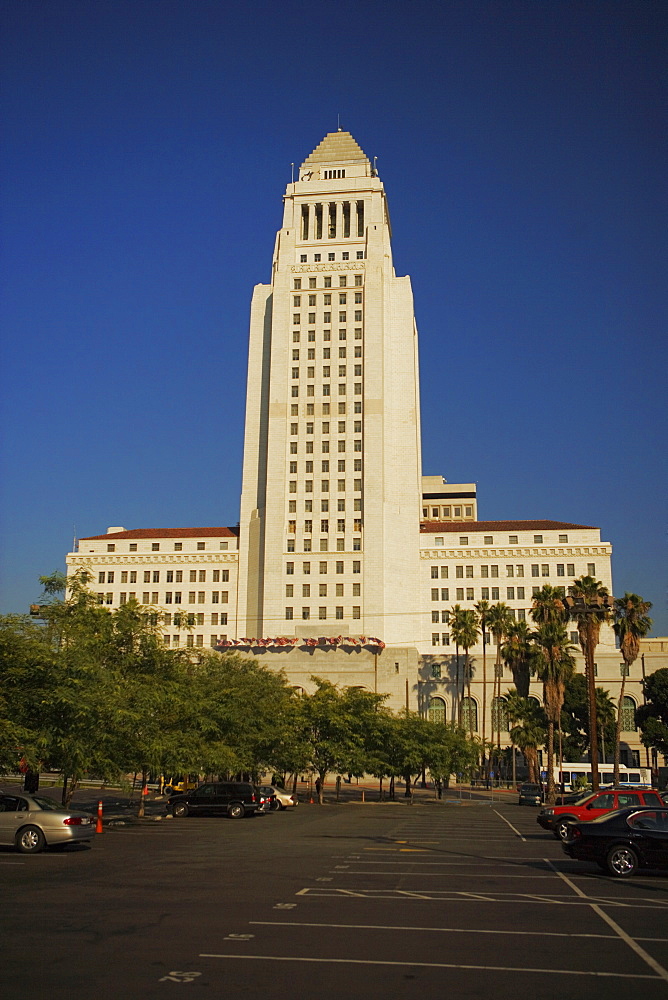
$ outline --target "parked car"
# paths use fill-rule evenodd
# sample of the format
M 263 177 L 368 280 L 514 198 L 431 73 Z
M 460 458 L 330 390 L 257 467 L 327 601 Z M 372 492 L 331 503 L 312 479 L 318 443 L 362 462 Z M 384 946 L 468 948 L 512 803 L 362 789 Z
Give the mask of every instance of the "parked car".
M 624 878 L 632 875 L 640 868 L 668 868 L 668 808 L 628 807 L 587 822 L 570 822 L 562 846 L 566 854 L 573 859 L 593 862 L 615 877 Z
M 661 808 L 664 804 L 656 791 L 607 788 L 586 796 L 578 802 L 566 805 L 545 806 L 537 816 L 537 821 L 544 829 L 551 830 L 558 839 L 565 840 L 569 821 L 590 821 L 609 812 L 627 807 L 652 806 Z
M 91 840 L 95 836 L 96 818 L 89 813 L 63 807 L 48 797 L 19 792 L 10 794 L 0 793 L 0 844 L 13 846 L 22 853 L 36 853 L 47 847 Z
M 261 814 L 265 811 L 266 799 L 254 785 L 244 782 L 214 782 L 202 784 L 190 792 L 169 796 L 166 808 L 175 817 L 181 818 L 190 815 L 226 815 L 232 818 L 240 818 L 247 815 Z
M 540 806 L 543 802 L 543 794 L 541 785 L 532 783 L 525 783 L 520 786 L 518 803 L 521 807 L 523 805 Z
M 272 785 L 258 786 L 261 793 L 273 796 L 272 808 L 278 811 L 298 805 L 298 799 L 296 795 L 289 794 L 286 790 Z

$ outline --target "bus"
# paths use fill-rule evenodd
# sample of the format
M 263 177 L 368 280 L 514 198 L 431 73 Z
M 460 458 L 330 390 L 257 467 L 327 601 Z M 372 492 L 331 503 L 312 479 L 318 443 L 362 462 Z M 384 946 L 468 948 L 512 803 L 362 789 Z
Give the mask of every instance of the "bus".
M 563 791 L 576 791 L 581 788 L 585 790 L 592 785 L 592 776 L 591 765 L 587 762 L 571 762 L 564 761 L 560 767 L 558 763 L 554 767 L 554 779 L 556 786 L 560 789 L 563 780 Z M 637 766 L 628 767 L 620 764 L 619 771 L 619 786 L 641 786 L 652 787 L 652 773 L 650 768 Z M 601 787 L 614 784 L 614 765 L 599 763 L 599 783 Z M 547 778 L 547 771 L 541 771 L 541 778 L 545 782 Z

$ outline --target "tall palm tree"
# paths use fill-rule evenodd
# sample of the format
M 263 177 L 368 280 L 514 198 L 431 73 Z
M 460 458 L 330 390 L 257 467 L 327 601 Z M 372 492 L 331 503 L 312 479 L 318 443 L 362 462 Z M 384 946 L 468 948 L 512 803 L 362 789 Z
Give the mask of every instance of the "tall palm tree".
M 620 644 L 620 651 L 624 661 L 624 667 L 617 710 L 614 753 L 614 782 L 616 786 L 619 781 L 621 729 L 626 676 L 630 671 L 630 667 L 639 655 L 640 640 L 646 636 L 652 627 L 652 620 L 647 614 L 653 605 L 635 593 L 626 592 L 623 598 L 615 599 L 613 628 Z
M 482 599 L 474 605 L 479 619 L 482 636 L 483 650 L 482 654 L 483 666 L 482 718 L 481 740 L 482 748 L 482 768 L 484 773 L 485 766 L 486 746 L 486 705 L 487 683 L 486 656 L 486 635 L 487 615 L 490 606 L 487 600 Z
M 537 625 L 560 622 L 565 622 L 568 618 L 568 612 L 564 600 L 563 588 L 553 586 L 546 584 L 533 596 L 530 614 L 533 621 Z
M 448 613 L 448 622 L 451 628 L 451 637 L 455 643 L 456 659 L 455 694 L 453 700 L 453 723 L 459 725 L 461 721 L 460 684 L 459 644 L 456 628 L 453 627 L 462 611 L 461 605 L 455 603 Z
M 598 771 L 598 722 L 596 706 L 594 650 L 599 643 L 601 624 L 610 619 L 610 607 L 612 600 L 606 587 L 593 577 L 588 575 L 577 578 L 569 588 L 570 597 L 566 599 L 565 603 L 569 610 L 569 617 L 576 622 L 580 644 L 585 659 L 588 697 L 589 734 L 593 791 L 598 791 L 599 782 Z
M 471 695 L 470 680 L 471 673 L 469 659 L 470 648 L 476 643 L 480 632 L 478 626 L 478 617 L 474 609 L 461 609 L 453 616 L 451 612 L 451 633 L 457 646 L 461 646 L 464 650 L 465 657 L 464 662 L 464 678 L 466 682 L 469 707 L 468 713 L 469 733 L 472 739 L 473 733 L 473 719 Z
M 559 622 L 549 622 L 539 626 L 534 634 L 534 639 L 540 655 L 538 675 L 543 684 L 543 699 L 545 712 L 547 719 L 547 771 L 548 775 L 547 794 L 547 802 L 554 804 L 556 797 L 556 788 L 554 780 L 554 737 L 555 725 L 559 724 L 564 699 L 565 685 L 574 672 L 574 659 L 571 652 L 573 648 L 569 645 L 565 625 Z
M 524 621 L 515 621 L 509 627 L 505 643 L 501 647 L 501 656 L 513 675 L 513 680 L 518 694 L 523 698 L 528 698 L 529 693 L 530 679 L 535 651 L 535 647 L 531 641 L 531 634 L 528 624 Z
M 501 690 L 501 648 L 502 640 L 507 634 L 514 620 L 509 607 L 505 603 L 501 602 L 491 606 L 487 611 L 486 620 L 490 632 L 494 638 L 496 645 L 495 676 L 493 688 L 493 704 L 499 705 Z M 497 748 L 500 748 L 500 714 L 497 710 Z M 492 714 L 492 743 L 494 743 L 494 714 Z
M 546 719 L 544 711 L 533 699 L 519 695 L 517 691 L 508 691 L 506 697 L 506 707 L 509 720 L 511 724 L 510 733 L 511 742 L 522 752 L 527 764 L 529 782 L 539 784 L 538 748 L 544 745 L 546 741 Z

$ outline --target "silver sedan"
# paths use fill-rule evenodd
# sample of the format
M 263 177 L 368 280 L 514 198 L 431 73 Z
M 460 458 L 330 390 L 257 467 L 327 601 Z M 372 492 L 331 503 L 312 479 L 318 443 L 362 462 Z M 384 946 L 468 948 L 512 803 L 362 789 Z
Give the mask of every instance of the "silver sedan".
M 46 847 L 90 840 L 95 836 L 96 818 L 91 814 L 59 806 L 54 800 L 44 796 L 28 794 L 21 791 L 15 793 L 0 793 L 0 844 L 13 846 L 22 853 L 37 853 Z

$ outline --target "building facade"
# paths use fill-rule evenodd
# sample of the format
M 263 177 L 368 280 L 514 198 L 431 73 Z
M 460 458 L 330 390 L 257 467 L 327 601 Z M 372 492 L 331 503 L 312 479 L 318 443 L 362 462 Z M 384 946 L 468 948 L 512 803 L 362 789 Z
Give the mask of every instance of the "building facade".
M 69 573 L 85 569 L 101 603 L 112 608 L 134 598 L 162 614 L 164 645 L 238 649 L 284 671 L 293 686 L 309 690 L 313 675 L 387 694 L 390 707 L 415 709 L 434 718 L 451 718 L 457 696 L 448 615 L 453 604 L 472 608 L 479 600 L 504 601 L 517 619 L 527 619 L 534 592 L 545 584 L 564 586 L 583 573 L 595 576 L 612 591 L 610 542 L 601 541 L 599 528 L 555 521 L 479 521 L 476 483 L 450 484 L 440 476 L 422 476 L 417 332 L 409 277 L 397 277 L 392 262 L 390 214 L 383 185 L 367 156 L 348 132 L 329 133 L 304 162 L 285 192 L 282 225 L 276 236 L 270 283 L 255 286 L 251 308 L 242 491 L 239 528 L 132 529 L 110 527 L 106 534 L 83 539 L 67 559 Z M 603 628 L 597 654 L 599 682 L 615 695 L 621 661 L 610 627 Z M 477 731 L 482 713 L 481 643 L 470 650 L 474 667 L 468 711 Z M 635 706 L 640 698 L 640 677 L 628 677 L 626 695 Z M 486 715 L 491 719 L 493 691 L 488 685 Z M 629 729 L 629 745 L 636 753 L 640 747 Z

